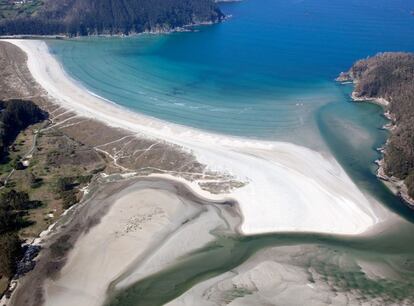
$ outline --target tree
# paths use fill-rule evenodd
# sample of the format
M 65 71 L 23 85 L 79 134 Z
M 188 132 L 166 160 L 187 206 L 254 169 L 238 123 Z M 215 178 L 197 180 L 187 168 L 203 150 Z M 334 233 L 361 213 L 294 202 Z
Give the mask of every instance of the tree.
M 18 237 L 17 233 L 7 233 L 0 235 L 0 274 L 8 278 L 12 277 L 16 271 L 17 261 L 22 257 L 22 251 L 21 242 Z

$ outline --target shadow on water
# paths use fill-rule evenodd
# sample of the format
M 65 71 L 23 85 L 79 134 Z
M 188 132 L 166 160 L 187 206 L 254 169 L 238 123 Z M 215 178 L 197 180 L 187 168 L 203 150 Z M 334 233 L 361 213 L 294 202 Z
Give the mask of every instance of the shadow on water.
M 388 136 L 388 132 L 382 128 L 388 121 L 383 115 L 383 111 L 382 107 L 369 103 L 355 103 L 350 100 L 349 94 L 352 89 L 351 86 L 338 85 L 343 92 L 345 101 L 334 102 L 321 107 L 315 115 L 319 130 L 322 136 L 336 158 L 357 185 L 370 194 L 391 210 L 398 214 L 409 222 L 414 223 L 414 211 L 407 206 L 401 199 L 393 194 L 375 175 L 377 167 L 373 162 L 381 157 L 377 149 L 383 146 Z

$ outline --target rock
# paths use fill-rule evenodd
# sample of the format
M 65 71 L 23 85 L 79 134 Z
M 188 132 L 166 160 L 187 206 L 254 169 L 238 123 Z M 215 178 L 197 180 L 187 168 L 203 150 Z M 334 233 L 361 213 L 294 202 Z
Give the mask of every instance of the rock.
M 15 277 L 16 279 L 22 276 L 32 270 L 35 266 L 35 259 L 39 253 L 41 249 L 42 248 L 38 245 L 34 245 L 28 244 L 23 247 L 24 253 L 23 257 L 18 263 Z

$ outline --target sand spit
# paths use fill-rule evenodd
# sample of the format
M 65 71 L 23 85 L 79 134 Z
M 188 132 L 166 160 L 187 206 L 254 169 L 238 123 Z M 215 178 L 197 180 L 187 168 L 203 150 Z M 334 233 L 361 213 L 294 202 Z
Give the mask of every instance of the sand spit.
M 350 235 L 363 233 L 374 225 L 387 218 L 389 213 L 378 204 L 368 200 L 354 184 L 337 162 L 331 158 L 306 148 L 287 143 L 255 141 L 207 133 L 181 126 L 172 124 L 131 112 L 91 93 L 67 75 L 59 63 L 48 51 L 46 43 L 32 40 L 8 40 L 27 53 L 29 69 L 35 79 L 57 103 L 81 115 L 99 120 L 107 124 L 140 133 L 178 145 L 194 153 L 198 160 L 211 170 L 223 172 L 248 184 L 225 195 L 230 196 L 239 202 L 244 221 L 240 229 L 244 235 L 272 232 L 289 232 L 293 231 L 326 233 Z

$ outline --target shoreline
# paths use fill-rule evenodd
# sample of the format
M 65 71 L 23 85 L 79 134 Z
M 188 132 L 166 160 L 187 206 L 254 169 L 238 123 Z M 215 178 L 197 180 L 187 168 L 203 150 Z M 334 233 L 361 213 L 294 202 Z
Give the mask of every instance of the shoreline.
M 414 199 L 409 196 L 408 193 L 407 188 L 403 180 L 393 177 L 388 176 L 385 171 L 385 160 L 384 156 L 385 152 L 385 148 L 388 142 L 388 138 L 383 146 L 376 150 L 381 153 L 381 159 L 375 161 L 375 163 L 378 167 L 376 174 L 377 178 L 381 180 L 386 187 L 395 195 L 401 199 L 406 205 L 412 209 L 414 209 Z M 364 96 L 357 96 L 355 89 L 351 94 L 351 99 L 357 103 L 362 102 L 366 102 L 378 105 L 378 106 L 382 107 L 384 117 L 390 121 L 382 128 L 390 132 L 397 128 L 394 116 L 386 108 L 390 105 L 390 101 L 387 100 L 381 97 L 379 98 L 372 98 Z M 355 82 L 351 82 L 351 84 L 355 85 Z M 343 81 L 336 79 L 340 82 L 343 83 Z
M 95 119 L 113 127 L 121 128 L 154 139 L 160 139 L 178 146 L 184 150 L 193 154 L 201 164 L 207 165 L 208 169 L 217 173 L 224 173 L 230 177 L 236 178 L 246 184 L 220 195 L 232 198 L 239 203 L 244 221 L 240 228 L 241 234 L 248 235 L 276 232 L 308 232 L 349 235 L 362 234 L 385 219 L 389 214 L 381 205 L 364 196 L 334 159 L 306 148 L 287 143 L 266 141 L 256 141 L 204 132 L 170 123 L 129 111 L 110 101 L 101 98 L 89 92 L 80 84 L 72 80 L 64 71 L 62 67 L 50 53 L 44 42 L 24 40 L 6 40 L 22 49 L 28 56 L 28 67 L 35 80 L 47 91 L 49 96 L 62 106 L 82 116 Z M 188 182 L 195 191 L 204 193 L 205 197 L 212 198 L 212 193 L 203 190 L 196 182 Z
M 34 39 L 38 40 L 53 39 L 74 39 L 96 37 L 135 37 L 143 35 L 166 35 L 175 33 L 190 32 L 196 31 L 191 28 L 198 27 L 209 26 L 221 23 L 226 21 L 232 17 L 231 15 L 224 15 L 221 19 L 214 21 L 210 21 L 196 22 L 172 28 L 168 28 L 156 27 L 153 29 L 140 32 L 129 32 L 128 34 L 120 33 L 106 33 L 82 35 L 71 36 L 66 34 L 44 35 L 28 34 L 6 35 L 0 35 L 0 40 L 17 39 L 25 39 L 29 40 Z M 231 0 L 226 2 L 238 2 L 243 0 Z
M 98 120 L 101 133 L 108 134 L 103 125 L 126 129 L 132 133 L 120 133 L 116 141 L 107 139 L 95 147 L 105 153 L 110 152 L 110 144 L 126 138 L 147 138 L 153 141 L 151 145 L 144 143 L 145 152 L 159 143 L 159 138 L 176 146 L 174 150 L 183 150 L 211 169 L 202 168 L 202 174 L 191 173 L 199 178 L 189 177 L 180 172 L 180 161 L 169 171 L 151 171 L 146 175 L 140 169 L 120 166 L 121 174 L 111 177 L 114 184 L 123 184 L 127 180 L 152 180 L 161 184 L 166 180 L 187 190 L 186 197 L 195 197 L 197 201 L 206 201 L 215 206 L 219 202 L 229 202 L 231 207 L 225 209 L 225 215 L 219 214 L 231 230 L 242 235 L 252 235 L 279 232 L 306 232 L 345 235 L 370 235 L 394 216 L 369 197 L 363 195 L 333 158 L 297 145 L 267 141 L 259 141 L 209 133 L 177 125 L 134 113 L 96 95 L 68 76 L 56 60 L 48 52 L 44 42 L 32 41 L 21 41 L 29 60 L 28 67 L 42 89 L 43 96 L 56 107 L 48 110 L 53 116 L 52 121 L 55 126 L 71 119 L 64 114 L 69 112 L 77 114 L 79 120 L 90 118 Z M 111 277 L 98 285 L 102 288 L 109 284 L 110 290 L 121 289 L 149 274 L 161 269 L 174 262 L 174 256 L 189 250 L 184 248 L 172 252 L 186 234 L 180 231 L 180 239 L 165 238 L 157 241 L 156 249 L 148 249 L 147 255 L 134 260 L 125 272 L 122 267 L 114 281 Z M 43 283 L 28 284 L 32 278 L 49 276 L 37 270 L 21 280 L 22 284 L 13 290 L 12 299 L 18 298 L 22 302 L 20 295 L 31 289 L 45 288 Z M 200 183 L 207 176 L 206 182 L 222 184 L 230 178 L 236 178 L 243 183 L 230 189 L 214 193 Z M 211 234 L 199 219 L 194 226 L 202 226 L 196 231 L 204 234 L 187 247 L 196 248 L 202 244 L 206 235 Z M 53 243 L 55 235 L 61 235 L 65 232 L 56 227 L 46 237 L 45 244 Z M 66 262 L 58 262 L 54 268 L 57 272 L 66 266 Z M 85 133 L 92 133 L 93 124 L 83 128 Z M 33 66 L 33 56 L 40 60 L 39 67 Z M 40 261 L 48 260 L 48 249 L 45 254 L 41 254 Z M 52 287 L 59 278 L 45 281 Z M 108 193 L 112 189 L 99 185 L 102 191 Z M 76 206 L 74 214 L 84 206 L 83 202 Z M 81 256 L 85 268 L 88 256 Z M 85 286 L 99 286 L 93 282 L 86 282 Z M 62 222 L 72 217 L 62 215 Z M 115 153 L 113 165 L 117 166 L 117 158 Z M 207 221 L 215 220 L 213 213 Z M 103 182 L 109 176 L 103 173 Z M 63 302 L 59 294 L 54 297 Z M 346 222 L 338 224 L 344 217 Z M 46 266 L 41 262 L 39 269 Z M 83 218 L 77 214 L 74 219 Z M 92 190 L 91 197 L 97 196 Z M 144 162 L 141 166 L 151 166 Z M 147 155 L 154 155 L 153 150 Z M 86 230 L 82 225 L 79 230 Z M 74 248 L 78 251 L 77 243 Z M 267 222 L 263 228 L 263 221 Z
M 372 98 L 364 96 L 360 97 L 361 96 L 357 96 L 355 91 L 353 91 L 351 95 L 352 100 L 355 102 L 369 102 L 374 104 L 379 105 L 383 107 L 387 107 L 390 103 L 389 101 L 383 98 Z

